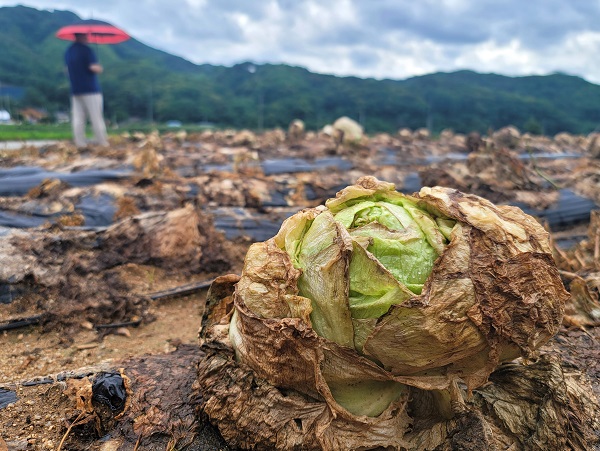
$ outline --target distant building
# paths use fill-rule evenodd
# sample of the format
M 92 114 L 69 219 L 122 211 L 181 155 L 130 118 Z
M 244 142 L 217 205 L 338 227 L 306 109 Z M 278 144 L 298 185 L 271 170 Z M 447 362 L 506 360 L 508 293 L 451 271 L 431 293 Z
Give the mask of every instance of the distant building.
M 0 109 L 0 124 L 6 124 L 11 123 L 11 117 L 10 113 L 6 110 L 2 109 L 1 111 Z
M 60 124 L 70 122 L 70 117 L 69 113 L 63 112 L 56 112 L 54 116 L 56 122 Z
M 47 112 L 43 110 L 34 108 L 26 108 L 19 111 L 19 115 L 23 118 L 24 121 L 34 124 L 39 122 L 47 118 L 48 116 Z
M 166 122 L 166 126 L 170 128 L 178 128 L 182 126 L 182 122 L 178 120 L 170 120 Z

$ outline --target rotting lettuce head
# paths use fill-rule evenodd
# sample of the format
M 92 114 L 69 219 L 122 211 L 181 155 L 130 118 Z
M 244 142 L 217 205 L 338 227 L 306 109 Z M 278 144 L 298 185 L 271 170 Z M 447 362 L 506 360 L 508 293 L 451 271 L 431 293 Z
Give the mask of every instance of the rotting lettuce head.
M 567 295 L 552 259 L 547 233 L 536 220 L 514 207 L 496 206 L 481 198 L 445 188 L 424 188 L 413 196 L 398 193 L 392 184 L 365 176 L 320 207 L 304 210 L 287 219 L 274 239 L 252 245 L 246 257 L 243 273 L 234 293 L 235 309 L 228 332 L 238 359 L 275 386 L 292 389 L 326 403 L 338 415 L 363 415 L 383 418 L 407 400 L 407 386 L 428 390 L 447 390 L 456 397 L 456 381 L 463 380 L 470 389 L 481 386 L 500 362 L 531 354 L 557 332 L 562 316 Z

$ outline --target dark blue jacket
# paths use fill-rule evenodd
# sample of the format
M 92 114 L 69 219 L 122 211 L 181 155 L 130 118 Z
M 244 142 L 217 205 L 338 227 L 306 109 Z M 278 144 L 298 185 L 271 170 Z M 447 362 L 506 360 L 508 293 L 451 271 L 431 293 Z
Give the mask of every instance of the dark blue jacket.
M 71 93 L 74 95 L 97 93 L 101 92 L 100 87 L 96 73 L 92 72 L 88 67 L 92 64 L 97 63 L 97 59 L 95 54 L 90 47 L 82 43 L 74 42 L 67 50 L 65 54 L 65 62 L 68 70 L 71 86 Z

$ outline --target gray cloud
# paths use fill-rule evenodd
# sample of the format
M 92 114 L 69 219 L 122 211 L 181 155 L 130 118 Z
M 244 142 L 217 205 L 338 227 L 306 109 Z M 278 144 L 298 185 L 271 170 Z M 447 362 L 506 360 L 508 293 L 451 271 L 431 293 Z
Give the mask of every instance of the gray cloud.
M 505 42 L 515 38 L 519 39 L 528 47 L 534 48 L 551 45 L 563 39 L 568 34 L 585 30 L 599 31 L 600 3 L 583 0 L 568 1 L 562 0 L 505 0 L 501 2 L 494 0 L 451 1 L 423 0 L 416 2 L 394 1 L 356 2 L 357 8 L 365 22 L 381 32 L 396 30 L 403 30 L 421 38 L 444 44 L 473 44 L 490 40 Z
M 381 33 L 400 31 L 411 34 L 417 37 L 443 43 L 461 43 L 466 44 L 485 40 L 489 35 L 488 28 L 481 23 L 479 18 L 469 14 L 463 14 L 460 9 L 449 9 L 439 5 L 438 2 L 425 1 L 415 2 L 392 2 L 383 1 L 374 3 L 370 6 L 365 2 L 356 2 L 359 8 L 362 21 L 371 28 Z
M 84 18 L 102 19 L 122 27 L 145 44 L 181 56 L 194 62 L 229 65 L 244 61 L 284 63 L 303 66 L 316 72 L 379 78 L 402 78 L 431 72 L 464 69 L 513 75 L 541 74 L 559 71 L 581 75 L 591 81 L 600 82 L 600 65 L 594 56 L 600 52 L 600 2 L 587 0 L 391 0 L 264 0 L 257 1 L 237 0 L 138 0 L 134 2 L 106 0 L 101 4 L 94 0 L 27 0 L 19 2 L 0 0 L 0 6 L 12 6 L 18 3 L 37 8 L 70 10 Z
M 357 66 L 364 67 L 373 67 L 377 66 L 380 61 L 379 55 L 374 52 L 370 50 L 364 49 L 358 49 L 351 52 L 349 56 L 352 63 Z

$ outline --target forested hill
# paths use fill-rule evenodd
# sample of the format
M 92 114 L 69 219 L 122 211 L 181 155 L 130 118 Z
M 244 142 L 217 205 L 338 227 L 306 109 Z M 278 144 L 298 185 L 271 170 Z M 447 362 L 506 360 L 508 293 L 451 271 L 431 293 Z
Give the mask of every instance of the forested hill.
M 343 115 L 349 116 L 361 122 L 369 134 L 381 131 L 393 132 L 402 127 L 416 128 L 429 127 L 434 133 L 449 127 L 457 132 L 484 131 L 512 124 L 524 131 L 553 134 L 563 131 L 585 135 L 600 126 L 600 87 L 578 77 L 561 74 L 542 76 L 513 77 L 464 71 L 432 74 L 403 80 L 378 80 L 315 74 L 302 68 L 285 65 L 257 65 L 247 62 L 230 67 L 194 64 L 186 60 L 149 47 L 134 39 L 120 45 L 94 46 L 106 71 L 100 78 L 105 94 L 105 112 L 109 119 L 119 121 L 136 118 L 158 121 L 177 120 L 184 122 L 208 121 L 222 127 L 259 128 L 286 127 L 295 117 L 304 120 L 308 128 L 317 129 Z M 0 8 L 0 87 L 9 85 L 25 87 L 25 94 L 19 101 L 20 106 L 44 107 L 50 112 L 68 109 L 68 83 L 63 68 L 63 52 L 70 43 L 56 39 L 53 34 L 62 26 L 82 22 L 78 16 L 68 11 L 44 11 L 22 6 Z

